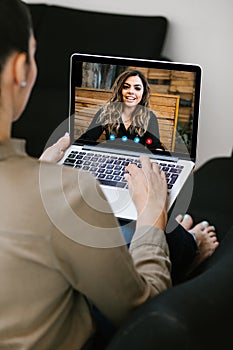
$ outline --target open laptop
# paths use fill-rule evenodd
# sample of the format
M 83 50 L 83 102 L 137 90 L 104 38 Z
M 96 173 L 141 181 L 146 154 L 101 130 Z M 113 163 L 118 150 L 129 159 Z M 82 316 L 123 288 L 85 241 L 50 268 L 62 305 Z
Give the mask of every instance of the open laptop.
M 116 217 L 134 221 L 137 217 L 136 209 L 131 199 L 124 176 L 124 169 L 127 164 L 134 162 L 139 166 L 138 157 L 143 154 L 148 155 L 152 161 L 156 161 L 166 174 L 168 185 L 168 210 L 172 207 L 183 185 L 195 166 L 198 123 L 202 71 L 200 65 L 132 58 L 104 56 L 75 53 L 70 57 L 70 87 L 69 128 L 72 144 L 66 152 L 63 158 L 59 163 L 93 173 L 100 183 Z M 157 118 L 160 140 L 163 147 L 158 149 L 152 149 L 147 146 L 151 141 L 150 137 L 142 144 L 139 136 L 131 139 L 124 135 L 119 136 L 110 133 L 107 140 L 104 134 L 97 139 L 85 138 L 95 115 L 104 106 L 111 96 L 113 83 L 124 70 L 138 70 L 145 76 L 150 86 L 150 109 Z

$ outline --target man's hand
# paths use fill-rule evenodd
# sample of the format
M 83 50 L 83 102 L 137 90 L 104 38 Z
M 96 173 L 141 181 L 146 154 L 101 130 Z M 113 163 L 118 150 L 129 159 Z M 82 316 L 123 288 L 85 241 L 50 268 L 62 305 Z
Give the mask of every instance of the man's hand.
M 64 155 L 64 153 L 69 146 L 70 144 L 70 138 L 69 133 L 66 133 L 64 136 L 59 139 L 56 143 L 49 147 L 44 151 L 39 159 L 39 160 L 44 161 L 57 163 Z

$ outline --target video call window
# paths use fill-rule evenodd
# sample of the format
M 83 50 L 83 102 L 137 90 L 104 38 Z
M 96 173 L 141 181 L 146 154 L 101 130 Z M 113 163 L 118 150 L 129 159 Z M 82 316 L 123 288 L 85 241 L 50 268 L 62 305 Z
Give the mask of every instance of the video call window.
M 112 87 L 115 81 L 120 74 L 127 70 L 139 70 L 144 75 L 148 82 L 150 87 L 150 109 L 156 115 L 158 123 L 160 138 L 165 150 L 175 152 L 184 152 L 184 144 L 188 153 L 192 140 L 192 119 L 194 111 L 195 79 L 195 72 L 190 72 L 158 69 L 128 66 L 120 66 L 105 64 L 87 62 L 79 63 L 77 78 L 75 82 L 75 102 L 74 125 L 74 138 L 77 139 L 88 130 L 93 118 L 100 109 L 109 99 L 112 93 Z M 98 140 L 98 142 L 106 140 L 104 132 Z

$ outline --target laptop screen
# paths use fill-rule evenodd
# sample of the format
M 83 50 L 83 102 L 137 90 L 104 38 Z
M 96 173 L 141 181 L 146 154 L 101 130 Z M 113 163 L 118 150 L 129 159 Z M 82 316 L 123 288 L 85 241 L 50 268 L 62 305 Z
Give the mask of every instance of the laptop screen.
M 139 59 L 91 55 L 76 53 L 71 56 L 70 65 L 70 134 L 73 141 L 78 144 L 99 145 L 107 145 L 113 147 L 135 150 L 143 150 L 158 154 L 170 154 L 195 161 L 196 153 L 197 134 L 201 83 L 201 67 L 195 64 L 189 64 Z

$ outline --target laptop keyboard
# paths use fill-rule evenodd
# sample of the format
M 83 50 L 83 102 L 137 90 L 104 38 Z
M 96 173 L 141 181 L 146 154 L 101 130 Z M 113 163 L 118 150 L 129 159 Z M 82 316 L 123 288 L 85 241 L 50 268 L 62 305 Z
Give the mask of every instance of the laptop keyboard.
M 119 188 L 127 188 L 127 182 L 124 177 L 125 171 L 125 167 L 131 163 L 135 163 L 138 167 L 142 167 L 140 161 L 136 158 L 126 156 L 106 154 L 101 153 L 97 152 L 87 151 L 71 151 L 65 160 L 63 164 L 75 168 L 79 168 L 85 171 L 91 172 L 98 180 L 102 185 L 118 187 Z M 167 181 L 168 191 L 170 191 L 177 180 L 180 173 L 182 172 L 183 166 L 171 162 L 159 161 L 156 160 L 159 166 L 165 173 Z

